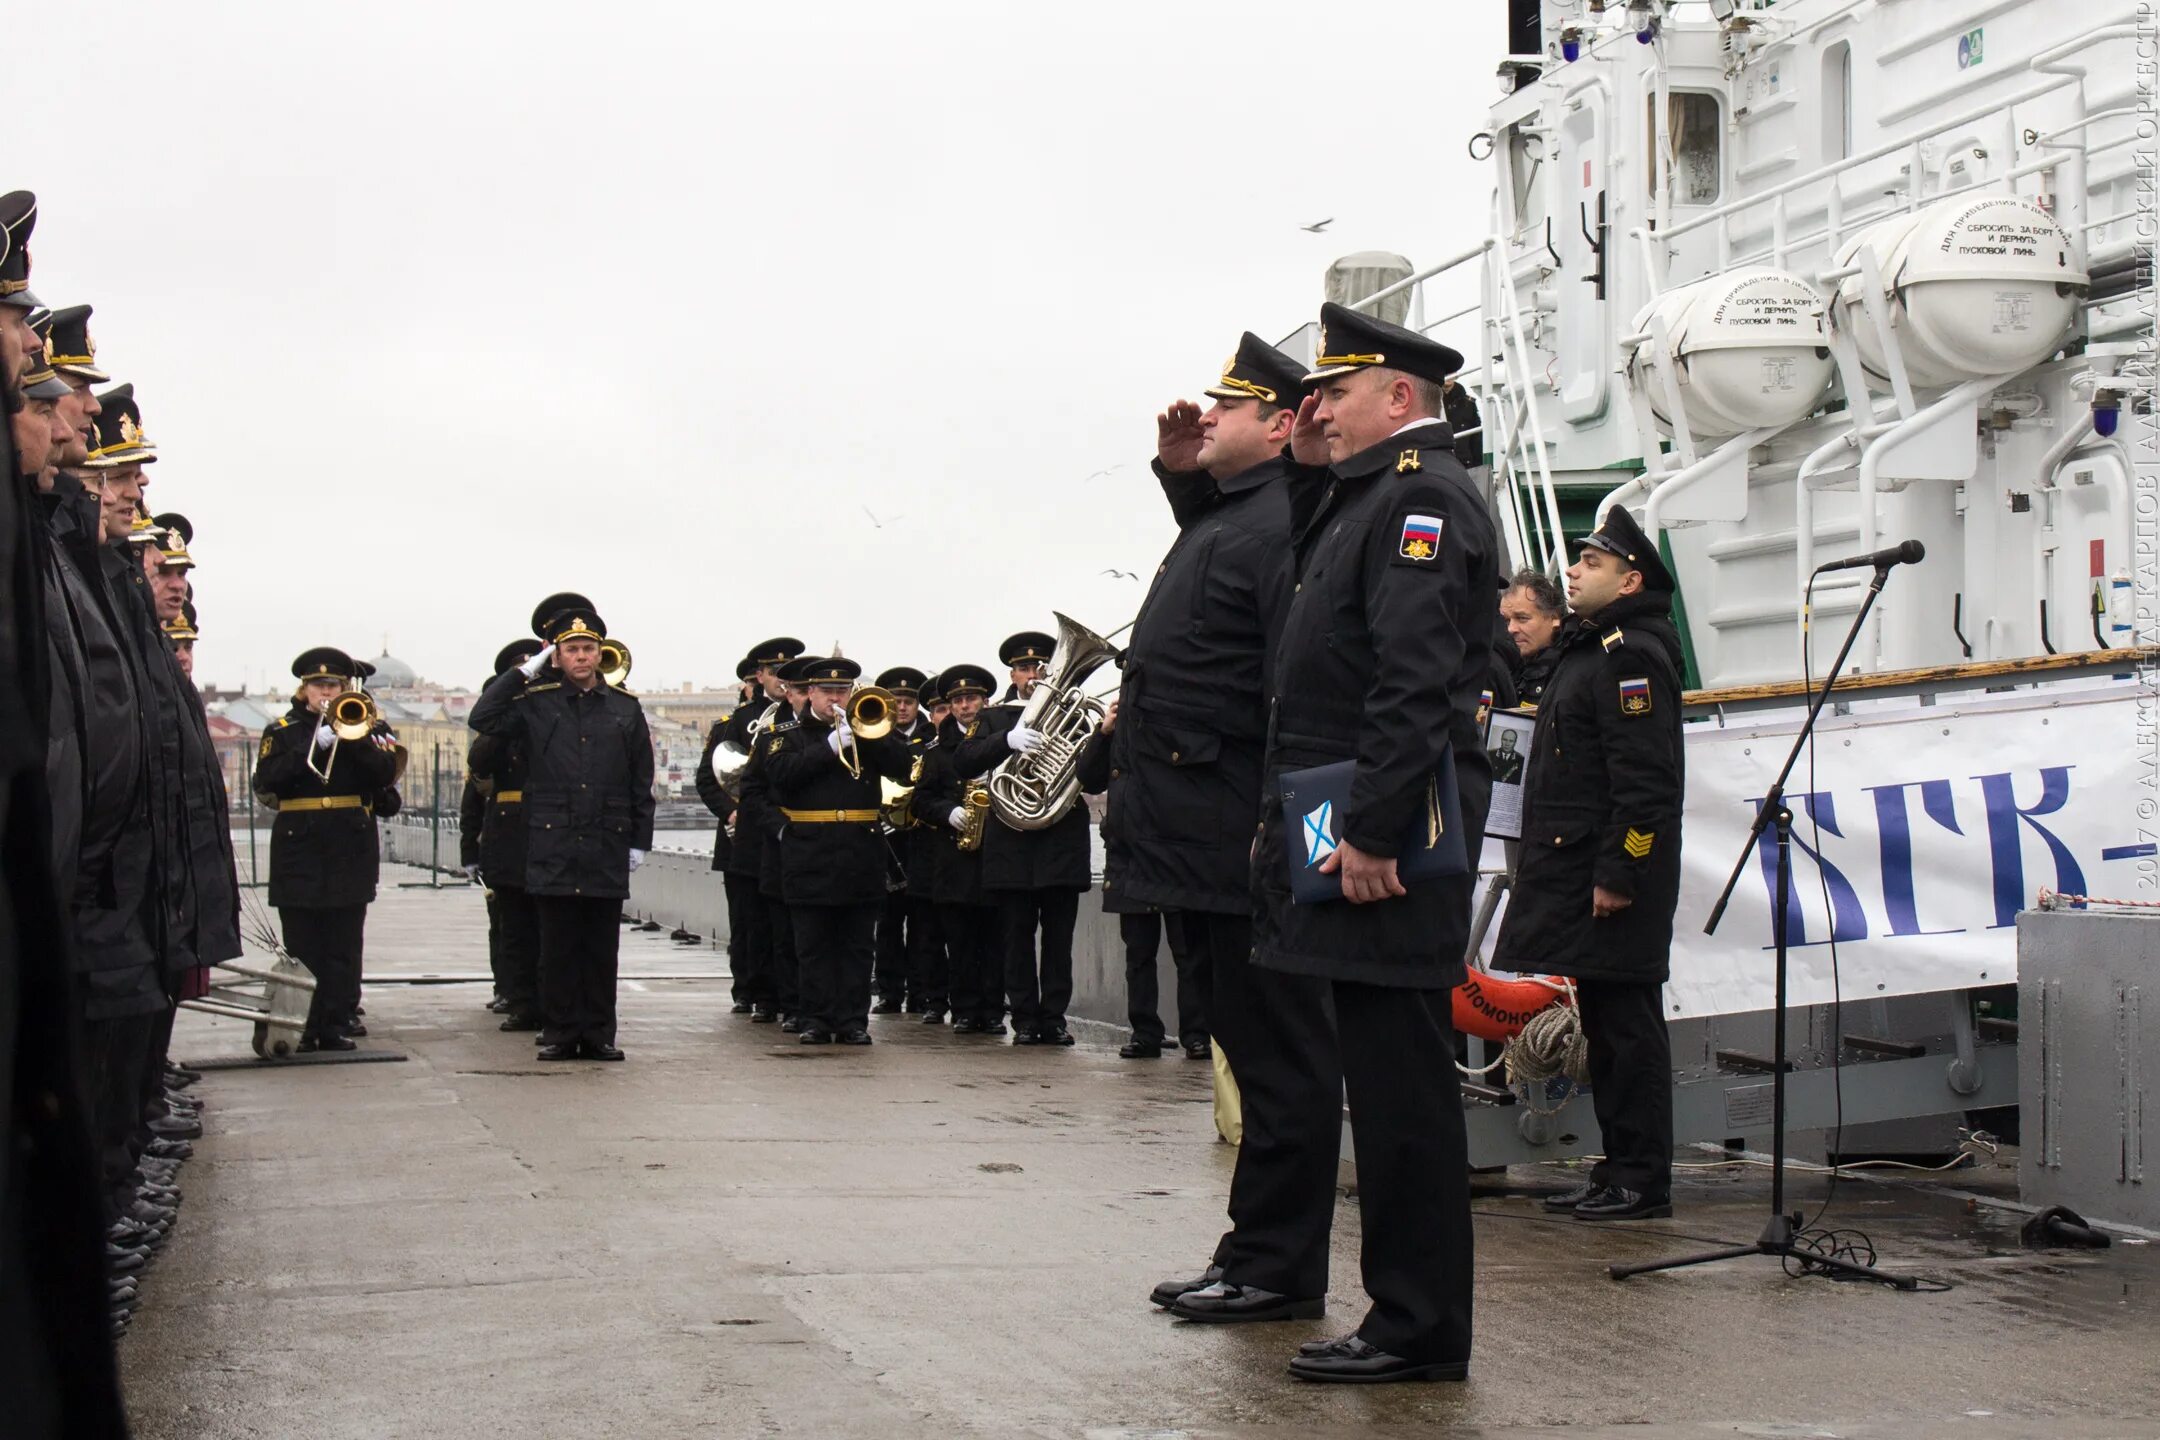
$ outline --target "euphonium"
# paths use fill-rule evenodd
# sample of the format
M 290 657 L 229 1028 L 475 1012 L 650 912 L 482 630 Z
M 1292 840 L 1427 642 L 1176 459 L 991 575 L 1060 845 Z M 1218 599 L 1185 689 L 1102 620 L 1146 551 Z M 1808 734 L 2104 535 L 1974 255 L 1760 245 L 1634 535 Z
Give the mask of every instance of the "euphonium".
M 629 647 L 618 639 L 608 638 L 600 642 L 599 670 L 602 679 L 610 688 L 622 688 L 632 670 L 632 655 Z
M 1118 655 L 1115 645 L 1063 614 L 1053 612 L 1057 625 L 1057 642 L 1043 678 L 1037 682 L 1018 722 L 1039 732 L 1042 740 L 1034 749 L 1003 762 L 989 775 L 988 796 L 1000 820 L 1016 830 L 1041 830 L 1063 819 L 1080 797 L 1077 761 L 1082 748 L 1099 727 L 1106 709 L 1103 703 L 1082 693 L 1079 686 L 1100 666 Z
M 781 707 L 774 702 L 750 720 L 745 728 L 746 744 L 740 747 L 731 742 L 721 744 L 713 751 L 712 762 L 716 778 L 732 794 L 737 793 L 737 786 L 760 737 L 770 728 Z

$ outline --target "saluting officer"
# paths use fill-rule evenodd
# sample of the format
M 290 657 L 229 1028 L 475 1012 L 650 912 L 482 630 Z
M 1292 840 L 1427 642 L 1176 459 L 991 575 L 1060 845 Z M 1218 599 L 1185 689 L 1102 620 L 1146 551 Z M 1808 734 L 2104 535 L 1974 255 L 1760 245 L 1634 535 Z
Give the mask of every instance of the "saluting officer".
M 468 752 L 468 769 L 486 791 L 477 838 L 477 870 L 489 890 L 497 984 L 501 995 L 502 1032 L 539 1032 L 543 1026 L 540 987 L 540 923 L 535 901 L 527 886 L 527 819 L 525 805 L 529 770 L 526 739 L 519 733 L 476 736 Z M 509 641 L 494 657 L 492 673 L 496 679 L 528 663 L 542 648 L 542 640 L 535 637 Z
M 731 934 L 731 968 L 746 968 L 756 981 L 750 993 L 753 1023 L 773 1023 L 782 1020 L 783 1000 L 793 1001 L 791 973 L 785 995 L 776 950 L 776 919 L 760 885 L 767 834 L 761 789 L 750 781 L 750 767 L 763 734 L 782 717 L 779 707 L 784 689 L 778 670 L 804 653 L 802 641 L 783 635 L 762 642 L 749 651 L 758 692 L 728 716 L 721 745 L 746 758 L 732 787 L 731 836 L 725 879 Z M 734 955 L 735 936 L 741 936 L 742 954 Z M 792 937 L 786 942 L 792 955 Z
M 1295 539 L 1296 580 L 1275 658 L 1261 831 L 1254 857 L 1253 1043 L 1230 1051 L 1243 1094 L 1276 1119 L 1256 1152 L 1249 1131 L 1233 1182 L 1233 1228 L 1221 1283 L 1177 1298 L 1172 1312 L 1210 1321 L 1317 1316 L 1323 1304 L 1345 1089 L 1355 1132 L 1363 1220 L 1362 1273 L 1372 1304 L 1355 1332 L 1292 1358 L 1292 1374 L 1317 1381 L 1462 1379 L 1471 1345 L 1472 1261 L 1466 1142 L 1453 1051 L 1448 991 L 1463 979 L 1476 860 L 1490 794 L 1479 724 L 1500 573 L 1488 508 L 1455 456 L 1440 388 L 1462 357 L 1428 338 L 1332 304 L 1323 308 L 1318 363 L 1291 437 L 1298 460 L 1329 463 L 1328 491 Z M 1284 771 L 1344 761 L 1355 763 L 1335 850 L 1320 868 L 1340 878 L 1342 900 L 1293 905 L 1277 779 Z M 1430 789 L 1444 748 L 1452 748 L 1470 872 L 1405 884 L 1396 862 L 1417 817 L 1432 813 Z
M 318 647 L 302 653 L 290 668 L 301 684 L 290 709 L 264 732 L 254 778 L 254 790 L 275 811 L 268 902 L 278 909 L 285 948 L 308 967 L 316 982 L 299 1048 L 300 1052 L 354 1050 L 349 1032 L 357 1023 L 366 909 L 375 896 L 380 864 L 374 816 L 395 814 L 399 806 L 396 738 L 380 722 L 364 741 L 342 742 L 328 724 L 326 708 L 366 673 L 366 664 L 333 647 Z
M 1561 632 L 1558 659 L 1537 706 L 1515 883 L 1495 955 L 1500 967 L 1574 976 L 1604 1154 L 1583 1185 L 1547 1201 L 1547 1207 L 1593 1221 L 1669 1216 L 1672 1148 L 1671 1058 L 1662 998 L 1679 887 L 1684 776 L 1680 640 L 1670 615 L 1675 585 L 1653 542 L 1625 508 L 1615 505 L 1583 544 L 1566 581 L 1578 623 Z
M 773 738 L 761 762 L 770 802 L 783 822 L 779 847 L 783 893 L 794 930 L 804 1024 L 801 1044 L 871 1045 L 867 1026 L 878 917 L 885 901 L 888 855 L 880 833 L 880 777 L 905 782 L 914 762 L 908 748 L 888 734 L 871 741 L 854 735 L 844 710 L 861 665 L 845 657 L 818 657 L 795 662 L 808 692 L 807 705 L 795 727 Z
M 878 927 L 874 1014 L 939 1011 L 944 1009 L 941 973 L 934 982 L 930 973 L 935 962 L 935 917 L 927 886 L 932 840 L 910 816 L 909 823 L 887 834 L 895 882 L 887 896 Z M 910 770 L 934 737 L 935 729 L 920 710 L 922 689 L 927 678 L 922 670 L 902 665 L 883 670 L 873 682 L 893 695 L 892 738 L 909 752 Z M 908 776 L 901 776 L 896 783 L 909 784 Z
M 981 713 L 994 681 L 989 669 L 962 663 L 943 670 L 932 685 L 949 710 L 924 754 L 911 805 L 934 841 L 930 894 L 936 905 L 946 959 L 947 988 L 954 1034 L 1005 1035 L 1005 966 L 997 898 L 984 890 L 981 836 L 989 821 L 981 807 L 968 805 L 969 791 L 954 762 L 961 747 L 981 734 Z M 934 1012 L 924 1022 L 936 1023 Z M 974 840 L 963 839 L 973 829 Z
M 655 811 L 651 740 L 640 702 L 602 679 L 598 661 L 606 624 L 591 608 L 564 609 L 540 629 L 547 646 L 492 681 L 470 713 L 469 723 L 477 733 L 524 746 L 527 774 L 522 789 L 527 850 L 524 877 L 539 920 L 539 987 L 543 1021 L 539 1059 L 620 1061 L 625 1053 L 616 1046 L 616 985 L 621 907 L 629 892 L 629 878 L 651 847 Z M 552 659 L 560 677 L 534 683 Z
M 716 818 L 710 870 L 723 875 L 723 886 L 733 848 L 732 825 L 736 801 L 715 764 L 715 754 L 725 745 L 734 712 L 747 702 L 754 688 L 758 664 L 754 656 L 747 656 L 738 662 L 736 673 L 739 690 L 737 705 L 724 713 L 711 728 L 693 780 L 700 800 Z M 759 978 L 745 959 L 747 947 L 735 913 L 733 890 L 727 892 L 730 916 L 728 945 L 732 1014 L 753 1013 Z
M 1038 830 L 1018 830 L 1006 825 L 992 809 L 983 837 L 982 884 L 999 906 L 1005 969 L 1004 991 L 1013 1016 L 1013 1045 L 1074 1045 L 1066 1022 L 1072 991 L 1072 953 L 1079 898 L 1093 883 L 1088 813 L 1077 804 L 1063 818 Z M 1000 704 L 982 710 L 977 735 L 959 744 L 952 759 L 959 779 L 973 780 L 1039 743 L 1039 734 L 1019 720 L 1054 651 L 1054 639 L 1044 632 L 1020 632 L 1006 638 L 998 651 L 1012 682 Z

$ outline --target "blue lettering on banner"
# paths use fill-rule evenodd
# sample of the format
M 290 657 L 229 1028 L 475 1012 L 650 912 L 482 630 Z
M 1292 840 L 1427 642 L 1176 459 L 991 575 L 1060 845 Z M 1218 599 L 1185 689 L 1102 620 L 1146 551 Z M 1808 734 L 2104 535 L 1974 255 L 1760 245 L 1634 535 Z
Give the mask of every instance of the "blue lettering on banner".
M 1853 885 L 1839 869 L 1824 858 L 1820 852 L 1801 839 L 1797 814 L 1792 846 L 1813 861 L 1831 898 L 1832 940 L 1843 944 L 1868 938 L 1869 931 L 1866 912 Z M 1827 792 L 1811 792 L 1796 797 L 1788 796 L 1788 804 L 1797 799 L 1811 821 L 1827 834 L 1843 839 L 1836 817 L 1834 796 Z M 1798 864 L 1794 865 L 1785 900 L 1788 949 L 1829 942 L 1806 940 L 1803 908 L 1798 897 Z M 1776 904 L 1776 839 L 1774 827 L 1765 827 L 1757 847 L 1767 897 Z M 1748 803 L 1759 811 L 1763 799 L 1757 796 Z
M 1995 923 L 1989 929 L 2013 926 L 2018 911 L 2031 902 L 2032 894 L 2025 884 L 2019 821 L 2029 825 L 2045 841 L 2055 865 L 2055 891 L 2070 894 L 2085 894 L 2086 882 L 2075 858 L 2063 841 L 2036 818 L 2060 811 L 2070 798 L 2069 766 L 2042 767 L 2042 796 L 2029 809 L 2017 806 L 2012 773 L 1974 776 L 1981 785 L 1986 806 L 1992 870 Z
M 1867 787 L 1875 798 L 1885 907 L 1891 936 L 1962 933 L 1964 926 L 1932 931 L 1921 928 L 1917 912 L 1914 854 L 1905 791 L 1918 786 L 1924 812 L 1934 823 L 1953 834 L 1964 835 L 1956 819 L 1954 798 L 1947 778 Z

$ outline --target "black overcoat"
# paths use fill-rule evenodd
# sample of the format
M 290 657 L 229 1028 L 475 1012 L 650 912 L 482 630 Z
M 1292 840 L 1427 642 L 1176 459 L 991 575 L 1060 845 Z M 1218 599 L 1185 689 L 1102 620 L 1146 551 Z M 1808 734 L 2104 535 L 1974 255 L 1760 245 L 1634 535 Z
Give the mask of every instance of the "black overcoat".
M 824 812 L 876 815 L 880 804 L 880 776 L 905 784 L 914 763 L 907 746 L 891 736 L 857 742 L 859 773 L 851 773 L 828 741 L 834 727 L 806 710 L 798 723 L 774 734 L 762 759 L 769 802 L 778 818 L 781 895 L 787 905 L 831 906 L 881 902 L 888 892 L 889 849 L 876 819 L 832 821 L 814 818 Z
M 990 893 L 1043 890 L 1086 891 L 1093 883 L 1089 817 L 1085 805 L 1075 804 L 1071 811 L 1047 827 L 1033 831 L 1016 829 L 999 820 L 994 806 L 986 822 L 982 850 L 982 886 Z M 961 741 L 953 750 L 954 771 L 960 780 L 979 779 L 1014 756 L 1006 737 L 1018 722 L 1024 706 L 1016 701 L 984 706 L 972 737 Z
M 327 783 L 308 765 L 319 717 L 297 698 L 289 711 L 265 729 L 255 769 L 254 787 L 259 798 L 278 809 L 272 836 L 268 902 L 276 907 L 334 908 L 371 903 L 376 893 L 380 857 L 374 816 L 395 813 L 399 797 L 393 785 L 394 756 L 370 740 L 337 743 L 329 757 Z M 327 797 L 358 798 L 360 805 L 321 809 L 310 803 Z M 302 808 L 287 809 L 284 801 L 306 801 Z
M 651 849 L 655 813 L 652 746 L 642 706 L 633 695 L 601 682 L 587 692 L 559 680 L 531 681 L 515 667 L 492 681 L 471 712 L 469 723 L 477 733 L 523 744 L 527 767 L 523 803 L 526 846 L 524 888 L 537 895 L 621 900 L 629 895 L 629 851 Z

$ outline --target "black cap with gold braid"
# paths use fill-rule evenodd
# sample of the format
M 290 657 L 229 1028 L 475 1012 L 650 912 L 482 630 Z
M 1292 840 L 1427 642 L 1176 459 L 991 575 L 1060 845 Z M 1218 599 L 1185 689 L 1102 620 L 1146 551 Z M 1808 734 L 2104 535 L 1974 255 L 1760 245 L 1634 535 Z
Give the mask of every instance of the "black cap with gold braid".
M 163 533 L 159 541 L 162 555 L 160 569 L 194 568 L 195 564 L 187 548 L 193 537 L 192 524 L 179 512 L 166 512 L 153 517 L 151 524 Z
M 861 676 L 862 670 L 860 663 L 850 658 L 835 656 L 831 657 L 808 657 L 797 662 L 800 683 L 808 685 L 826 685 L 851 684 Z
M 41 302 L 28 290 L 31 260 L 28 243 L 35 225 L 37 202 L 34 192 L 14 191 L 0 197 L 0 304 L 26 310 L 42 309 Z
M 542 637 L 550 644 L 558 646 L 572 639 L 589 639 L 597 642 L 607 636 L 606 624 L 590 606 L 574 606 L 558 612 L 543 628 Z
M 544 599 L 536 605 L 532 613 L 530 623 L 533 633 L 543 640 L 550 640 L 549 627 L 552 621 L 565 610 L 580 608 L 589 612 L 595 608 L 591 599 L 577 592 L 559 592 Z
M 105 383 L 111 377 L 96 365 L 94 343 L 89 333 L 88 322 L 93 312 L 92 307 L 86 304 L 61 308 L 53 312 L 48 345 L 47 362 L 62 375 L 94 383 Z
M 1674 578 L 1663 562 L 1658 547 L 1624 506 L 1616 504 L 1607 509 L 1597 529 L 1580 541 L 1580 548 L 1593 548 L 1614 556 L 1642 574 L 1644 589 L 1670 593 L 1676 588 Z
M 1299 402 L 1304 386 L 1303 367 L 1289 356 L 1248 331 L 1242 335 L 1237 352 L 1225 360 L 1220 379 L 1203 393 L 1213 398 L 1228 400 L 1250 397 L 1274 407 L 1295 407 Z
M 150 463 L 158 459 L 156 449 L 143 430 L 140 412 L 130 383 L 119 385 L 97 396 L 102 411 L 96 420 L 96 446 L 90 450 L 86 468 L 111 469 L 134 464 Z
M 1386 368 L 1439 384 L 1462 369 L 1465 361 L 1458 351 L 1420 334 L 1330 301 L 1322 306 L 1315 369 L 1303 378 L 1308 383 L 1363 368 Z

